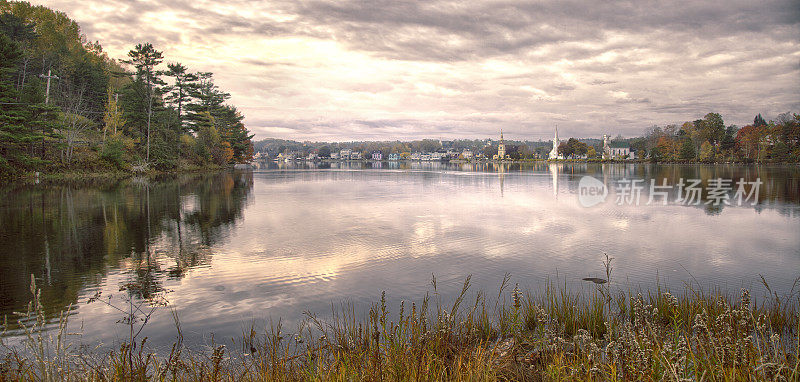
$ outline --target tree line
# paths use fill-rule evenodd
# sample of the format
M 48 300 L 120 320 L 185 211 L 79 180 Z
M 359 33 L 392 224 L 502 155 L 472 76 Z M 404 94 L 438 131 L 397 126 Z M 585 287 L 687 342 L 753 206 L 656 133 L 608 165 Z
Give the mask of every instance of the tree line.
M 227 102 L 231 96 L 216 85 L 212 73 L 190 71 L 183 63 L 165 62 L 164 55 L 149 43 L 138 44 L 120 61 L 109 58 L 98 42 L 89 42 L 77 23 L 61 12 L 23 2 L 0 1 L 0 175 L 5 180 L 33 171 L 53 172 L 66 171 L 160 171 L 248 162 L 253 154 L 252 137 L 243 122 L 244 116 Z
M 695 161 L 708 163 L 719 162 L 766 163 L 800 162 L 800 115 L 787 112 L 779 115 L 776 120 L 766 121 L 759 113 L 754 119 L 753 123 L 742 127 L 734 125 L 725 126 L 722 116 L 717 113 L 708 113 L 701 119 L 686 122 L 679 126 L 673 124 L 662 127 L 654 126 L 646 131 L 645 136 L 631 143 L 646 153 L 648 158 L 654 161 Z
M 649 127 L 642 136 L 626 138 L 619 135 L 611 141 L 629 145 L 637 159 L 655 162 L 691 162 L 714 163 L 730 162 L 743 163 L 800 163 L 800 114 L 788 113 L 779 114 L 775 120 L 766 121 L 760 114 L 755 117 L 753 123 L 742 127 L 725 124 L 722 116 L 717 113 L 708 113 L 702 118 L 679 125 L 673 124 Z M 343 148 L 358 151 L 367 159 L 373 151 L 380 151 L 385 156 L 392 153 L 405 157 L 414 152 L 430 152 L 452 148 L 457 158 L 463 150 L 471 150 L 473 155 L 481 154 L 485 158 L 492 158 L 497 152 L 499 141 L 490 139 L 475 140 L 465 139 L 446 141 L 427 139 L 408 141 L 320 142 L 302 142 L 278 139 L 266 139 L 255 142 L 256 151 L 274 157 L 281 153 L 285 154 L 294 153 L 303 158 L 312 152 L 323 158 Z M 584 158 L 601 160 L 603 152 L 603 140 L 594 138 L 579 139 L 570 138 L 558 144 L 558 152 L 565 158 Z M 546 159 L 552 147 L 552 141 L 525 141 L 505 140 L 506 155 L 513 160 Z

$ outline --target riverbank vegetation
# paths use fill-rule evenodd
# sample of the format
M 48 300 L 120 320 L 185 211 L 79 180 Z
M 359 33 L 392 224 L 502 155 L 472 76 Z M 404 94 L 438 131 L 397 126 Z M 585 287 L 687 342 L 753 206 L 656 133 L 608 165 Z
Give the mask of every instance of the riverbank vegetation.
M 700 289 L 688 284 L 682 291 L 656 290 L 637 291 L 609 282 L 612 269 L 608 260 L 606 278 L 586 279 L 597 286 L 581 293 L 555 282 L 547 282 L 541 289 L 526 292 L 504 279 L 497 293 L 471 292 L 468 277 L 458 298 L 445 304 L 433 277 L 430 293 L 414 303 L 403 302 L 391 312 L 383 295 L 362 318 L 352 305 L 342 305 L 324 318 L 309 312 L 296 330 L 285 330 L 279 321 L 262 333 L 252 327 L 230 344 L 212 343 L 207 349 L 190 349 L 184 346 L 179 317 L 174 314 L 177 340 L 169 352 L 159 354 L 148 350 L 146 338 L 136 338 L 152 311 L 164 303 L 162 298 L 154 295 L 151 304 L 121 310 L 126 316 L 120 321 L 131 326 L 131 335 L 117 349 L 101 355 L 69 346 L 65 313 L 60 316 L 54 328 L 42 333 L 47 318 L 42 312 L 37 289 L 32 285 L 33 301 L 19 319 L 27 339 L 24 348 L 1 347 L 0 380 L 252 380 L 610 380 L 710 380 L 797 380 L 800 375 L 799 298 L 795 289 L 781 297 L 764 281 L 765 292 L 761 298 L 753 297 L 748 289 L 732 296 L 719 290 Z
M 612 146 L 629 150 L 634 154 L 603 156 L 603 140 L 594 138 L 569 138 L 558 143 L 558 152 L 564 159 L 594 162 L 631 160 L 660 163 L 800 163 L 800 114 L 787 113 L 779 114 L 775 120 L 766 121 L 760 114 L 755 117 L 753 124 L 742 127 L 731 125 L 726 126 L 721 115 L 717 113 L 708 113 L 703 118 L 677 125 L 653 126 L 647 129 L 643 136 L 627 138 L 621 136 L 611 139 Z M 358 153 L 358 158 L 371 159 L 374 152 L 380 152 L 384 161 L 393 153 L 401 160 L 413 159 L 412 153 L 442 153 L 444 158 L 452 160 L 491 161 L 498 151 L 499 141 L 491 139 L 470 140 L 460 139 L 446 141 L 427 139 L 403 142 L 399 141 L 347 142 L 300 142 L 276 139 L 266 139 L 255 143 L 255 149 L 259 156 L 299 159 L 335 157 L 342 149 Z M 552 147 L 552 141 L 509 140 L 505 139 L 506 161 L 524 161 L 547 160 Z
M 243 115 L 233 106 L 226 103 L 231 95 L 216 87 L 212 73 L 191 71 L 181 63 L 165 61 L 164 55 L 149 43 L 138 44 L 130 50 L 126 59 L 119 61 L 109 57 L 98 42 L 88 41 L 76 23 L 61 12 L 23 2 L 0 1 L 0 180 L 7 180 L 32 172 L 57 173 L 86 173 L 170 171 L 186 168 L 247 162 L 252 154 L 251 135 L 243 124 Z

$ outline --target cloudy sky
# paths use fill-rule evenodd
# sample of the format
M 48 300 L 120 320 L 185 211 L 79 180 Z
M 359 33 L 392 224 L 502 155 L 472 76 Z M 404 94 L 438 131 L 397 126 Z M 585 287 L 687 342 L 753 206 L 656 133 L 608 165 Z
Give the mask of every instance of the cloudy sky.
M 501 128 L 507 136 L 516 139 L 549 139 L 556 124 L 562 136 L 598 137 L 604 134 L 641 135 L 646 127 L 697 119 L 709 112 L 721 112 L 727 124 L 747 125 L 758 112 L 770 119 L 785 111 L 800 112 L 800 4 L 797 0 L 731 1 L 505 1 L 483 0 L 458 1 L 342 0 L 215 1 L 203 0 L 33 0 L 64 12 L 80 23 L 89 40 L 99 40 L 112 57 L 121 58 L 137 43 L 149 41 L 163 51 L 168 62 L 180 61 L 195 71 L 214 71 L 218 85 L 232 94 L 231 102 L 244 112 L 248 128 L 260 138 L 273 137 L 307 140 L 380 140 L 422 138 L 481 138 L 495 136 Z

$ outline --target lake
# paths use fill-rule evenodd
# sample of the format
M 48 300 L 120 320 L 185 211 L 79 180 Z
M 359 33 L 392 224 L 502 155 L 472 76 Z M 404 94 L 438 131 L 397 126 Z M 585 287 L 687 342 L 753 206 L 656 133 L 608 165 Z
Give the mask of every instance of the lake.
M 87 182 L 69 185 L 17 184 L 0 189 L 0 311 L 11 320 L 15 311 L 23 311 L 32 296 L 29 287 L 32 274 L 42 291 L 43 303 L 49 314 L 70 308 L 71 330 L 82 332 L 80 342 L 113 344 L 128 333 L 117 308 L 165 299 L 169 306 L 156 308 L 142 334 L 154 346 L 169 346 L 176 336 L 171 310 L 177 312 L 187 344 L 200 345 L 237 338 L 252 322 L 261 327 L 281 317 L 288 332 L 307 310 L 324 317 L 343 302 L 362 312 L 384 292 L 394 309 L 403 301 L 419 301 L 430 290 L 433 274 L 443 300 L 453 299 L 467 276 L 472 275 L 473 291 L 484 288 L 493 297 L 506 273 L 524 290 L 534 290 L 550 280 L 588 291 L 592 286 L 581 278 L 604 277 L 603 254 L 613 257 L 613 287 L 627 289 L 682 288 L 686 285 L 736 294 L 743 286 L 763 294 L 762 275 L 779 295 L 789 293 L 800 273 L 800 169 L 796 166 L 589 164 L 547 164 L 351 163 L 262 163 L 256 170 L 182 175 L 156 179 L 134 178 L 110 184 Z M 697 203 L 688 202 L 682 180 L 701 179 Z M 599 183 L 607 195 L 602 201 L 582 186 Z M 750 193 L 750 200 L 737 193 L 740 181 Z M 713 187 L 715 179 L 731 180 L 727 187 Z M 15 341 L 16 327 L 12 325 L 6 340 Z M 586 208 L 586 196 L 599 203 Z M 664 188 L 651 189 L 651 180 Z

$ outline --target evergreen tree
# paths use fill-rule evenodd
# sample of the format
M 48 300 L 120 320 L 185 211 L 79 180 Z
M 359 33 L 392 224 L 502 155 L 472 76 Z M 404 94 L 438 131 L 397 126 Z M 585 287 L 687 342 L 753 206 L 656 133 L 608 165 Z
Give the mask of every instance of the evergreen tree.
M 162 52 L 155 50 L 151 43 L 137 44 L 134 50 L 129 51 L 128 56 L 131 58 L 125 62 L 134 66 L 137 71 L 137 77 L 145 83 L 147 112 L 146 119 L 147 134 L 146 153 L 146 161 L 149 162 L 150 158 L 150 140 L 154 98 L 158 91 L 157 86 L 165 84 L 160 79 L 158 73 L 155 69 L 163 60 Z
M 190 100 L 193 90 L 197 88 L 198 75 L 188 72 L 188 68 L 179 63 L 167 64 L 168 70 L 162 73 L 172 79 L 172 84 L 164 88 L 166 94 L 165 101 L 169 103 L 176 109 L 179 122 L 183 130 L 184 112 L 184 105 Z
M 206 72 L 196 73 L 197 79 L 196 85 L 191 87 L 191 91 L 192 101 L 186 105 L 187 111 L 186 119 L 189 125 L 195 132 L 199 131 L 197 123 L 207 118 L 201 113 L 207 113 L 215 118 L 219 118 L 224 113 L 223 108 L 224 103 L 230 98 L 230 94 L 222 91 L 213 83 L 213 74 Z
M 765 120 L 763 118 L 760 113 L 754 118 L 754 121 L 753 126 L 756 127 L 766 126 L 767 124 Z
M 12 79 L 16 71 L 16 64 L 22 55 L 18 45 L 3 33 L 0 37 L 0 155 L 0 175 L 12 174 L 14 169 L 10 161 L 16 160 L 19 155 L 20 130 L 22 130 L 24 118 L 21 108 L 17 103 L 17 93 Z

